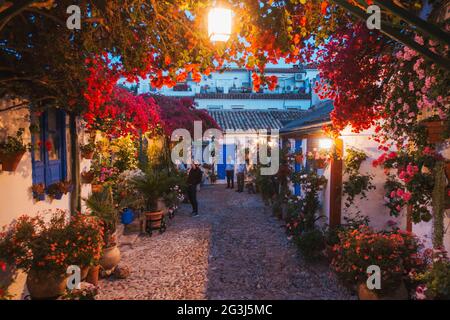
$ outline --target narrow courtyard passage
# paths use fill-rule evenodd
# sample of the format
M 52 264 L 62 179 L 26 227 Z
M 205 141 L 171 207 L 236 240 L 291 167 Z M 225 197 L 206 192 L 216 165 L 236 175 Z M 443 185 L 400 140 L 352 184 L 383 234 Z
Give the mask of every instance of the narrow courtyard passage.
M 198 195 L 200 208 L 198 217 L 190 217 L 190 205 L 184 203 L 170 223 L 165 234 L 155 233 L 152 237 L 142 236 L 131 242 L 122 244 L 122 265 L 127 265 L 131 272 L 129 277 L 121 280 L 110 278 L 101 280 L 99 299 L 352 299 L 346 289 L 339 285 L 328 267 L 321 263 L 307 264 L 299 255 L 294 245 L 288 240 L 282 222 L 271 216 L 269 208 L 265 207 L 259 195 L 250 195 L 229 190 L 222 185 L 203 187 Z

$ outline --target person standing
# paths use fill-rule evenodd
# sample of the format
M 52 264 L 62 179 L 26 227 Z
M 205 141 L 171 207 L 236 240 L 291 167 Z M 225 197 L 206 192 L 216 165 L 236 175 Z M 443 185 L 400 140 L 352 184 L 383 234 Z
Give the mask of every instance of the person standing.
M 246 164 L 244 163 L 237 165 L 237 192 L 243 192 L 244 189 L 245 175 L 247 171 Z
M 202 170 L 200 169 L 199 162 L 195 160 L 189 171 L 187 180 L 188 188 L 188 197 L 193 209 L 192 214 L 192 216 L 197 216 L 198 214 L 197 188 L 197 186 L 201 183 L 202 179 Z
M 232 162 L 231 158 L 228 158 L 228 160 L 227 164 L 225 168 L 227 181 L 227 188 L 229 188 L 233 189 L 234 187 L 234 165 Z

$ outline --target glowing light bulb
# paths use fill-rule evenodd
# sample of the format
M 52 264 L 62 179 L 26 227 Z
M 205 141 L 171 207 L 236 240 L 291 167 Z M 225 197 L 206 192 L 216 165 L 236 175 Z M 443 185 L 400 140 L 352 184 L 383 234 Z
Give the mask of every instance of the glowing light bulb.
M 209 11 L 208 20 L 208 32 L 210 40 L 214 42 L 225 42 L 230 38 L 232 26 L 232 12 L 230 9 L 222 8 L 213 8 Z

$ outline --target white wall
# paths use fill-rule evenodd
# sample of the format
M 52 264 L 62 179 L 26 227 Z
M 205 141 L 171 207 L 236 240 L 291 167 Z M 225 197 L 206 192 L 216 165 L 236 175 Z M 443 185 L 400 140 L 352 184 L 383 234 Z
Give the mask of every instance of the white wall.
M 261 99 L 200 99 L 196 99 L 197 105 L 198 103 L 198 108 L 205 109 L 209 106 L 222 106 L 222 109 L 233 109 L 233 106 L 244 106 L 244 109 L 248 110 L 265 109 L 273 108 L 280 109 L 295 108 L 307 110 L 310 106 L 310 100 L 289 100 Z
M 35 201 L 32 196 L 31 188 L 32 184 L 32 172 L 31 153 L 27 151 L 21 160 L 16 171 L 12 172 L 0 171 L 0 226 L 8 224 L 14 219 L 23 214 L 30 215 L 35 215 L 46 210 L 60 208 L 58 209 L 70 210 L 70 193 L 63 195 L 62 200 L 54 200 L 50 201 L 48 195 L 44 201 Z M 19 128 L 25 128 L 24 141 L 27 145 L 31 141 L 29 116 L 28 108 L 15 111 L 0 113 L 0 139 L 4 139 L 8 135 L 14 135 Z M 90 185 L 82 185 L 82 196 L 85 197 L 90 193 Z M 82 160 L 81 165 L 81 169 L 85 167 L 89 168 L 90 160 Z M 68 159 L 67 168 L 70 181 L 70 153 L 68 149 Z M 6 102 L 0 100 L 0 109 L 7 106 Z M 66 140 L 69 142 L 68 130 L 68 124 L 66 121 Z M 67 148 L 69 149 L 69 143 L 67 143 Z
M 387 227 L 387 221 L 391 220 L 396 221 L 400 228 L 406 229 L 406 208 L 398 218 L 390 216 L 388 208 L 385 206 L 384 195 L 384 184 L 386 180 L 386 176 L 383 169 L 379 167 L 374 168 L 372 164 L 373 160 L 377 159 L 381 153 L 377 148 L 378 144 L 369 138 L 373 132 L 371 129 L 358 134 L 353 133 L 347 129 L 341 133 L 344 149 L 352 147 L 364 151 L 369 158 L 361 164 L 360 172 L 364 174 L 369 173 L 374 175 L 372 182 L 377 188 L 367 193 L 367 199 L 355 199 L 355 207 L 351 207 L 349 210 L 345 208 L 345 196 L 343 196 L 342 203 L 342 218 L 350 212 L 358 211 L 357 206 L 363 215 L 369 216 L 372 226 L 377 229 L 382 229 Z M 426 247 L 432 247 L 431 241 L 433 232 L 433 221 L 414 224 L 412 230 L 424 243 Z M 444 221 L 444 226 L 447 227 L 444 242 L 447 251 L 450 251 L 450 222 L 450 210 L 447 210 L 447 215 Z M 329 197 L 325 196 L 324 210 L 328 207 Z M 324 173 L 329 181 L 329 170 Z M 346 181 L 347 178 L 345 174 L 342 181 Z M 328 217 L 329 210 L 325 211 Z

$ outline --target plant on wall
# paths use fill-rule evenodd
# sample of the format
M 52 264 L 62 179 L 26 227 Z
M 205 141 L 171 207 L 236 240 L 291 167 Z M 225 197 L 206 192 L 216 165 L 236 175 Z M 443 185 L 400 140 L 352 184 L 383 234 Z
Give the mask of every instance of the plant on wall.
M 430 221 L 432 217 L 430 210 L 432 202 L 432 197 L 435 181 L 433 172 L 436 164 L 442 157 L 434 150 L 426 146 L 425 148 L 416 150 L 409 150 L 397 152 L 384 153 L 378 159 L 374 161 L 374 165 L 383 165 L 389 174 L 385 186 L 386 193 L 385 196 L 386 205 L 390 210 L 391 216 L 398 216 L 406 205 L 411 205 L 411 218 L 414 223 L 418 223 L 422 221 Z
M 348 174 L 348 180 L 343 183 L 343 193 L 347 196 L 345 202 L 345 206 L 349 208 L 354 205 L 354 201 L 357 196 L 360 196 L 360 200 L 361 199 L 367 198 L 367 192 L 376 188 L 372 183 L 373 176 L 369 174 L 362 175 L 359 171 L 360 167 L 363 161 L 367 160 L 367 155 L 363 151 L 352 148 L 348 148 L 344 159 L 345 173 Z

